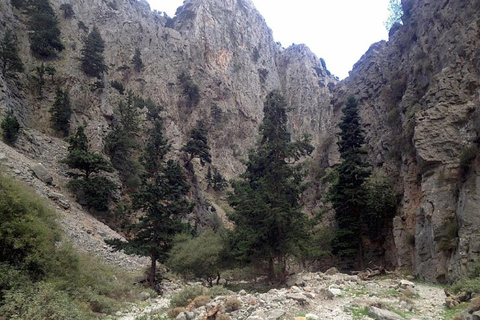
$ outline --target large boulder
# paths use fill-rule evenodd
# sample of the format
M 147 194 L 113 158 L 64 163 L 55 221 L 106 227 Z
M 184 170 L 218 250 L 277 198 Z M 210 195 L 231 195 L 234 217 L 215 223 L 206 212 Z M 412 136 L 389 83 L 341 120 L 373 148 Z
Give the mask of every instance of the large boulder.
M 49 171 L 40 163 L 34 164 L 31 168 L 34 173 L 36 177 L 45 183 L 50 184 L 53 182 L 53 178 Z

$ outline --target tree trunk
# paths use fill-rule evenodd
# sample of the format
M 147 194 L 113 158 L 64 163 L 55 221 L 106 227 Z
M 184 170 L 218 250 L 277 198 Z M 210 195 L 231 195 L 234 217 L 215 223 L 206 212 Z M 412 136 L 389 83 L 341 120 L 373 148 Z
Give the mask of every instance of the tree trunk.
M 268 274 L 268 278 L 270 282 L 273 282 L 275 279 L 274 263 L 274 259 L 272 256 L 270 259 L 269 257 Z
M 155 283 L 156 265 L 156 257 L 153 253 L 151 256 L 151 265 L 149 279 L 149 284 L 152 289 L 155 289 Z
M 218 271 L 217 274 L 216 285 L 219 285 L 220 278 L 220 274 Z

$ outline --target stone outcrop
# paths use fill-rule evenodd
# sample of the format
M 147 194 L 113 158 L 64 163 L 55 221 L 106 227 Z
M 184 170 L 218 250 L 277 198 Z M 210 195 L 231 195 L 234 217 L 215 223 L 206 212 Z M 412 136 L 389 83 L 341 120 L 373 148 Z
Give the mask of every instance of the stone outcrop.
M 186 0 L 173 19 L 151 10 L 146 1 L 122 0 L 111 2 L 100 0 L 50 0 L 58 16 L 65 48 L 56 60 L 48 61 L 58 72 L 52 79 L 48 78 L 41 98 L 34 89 L 31 76 L 40 62 L 29 53 L 27 16 L 4 0 L 0 5 L 0 37 L 6 28 L 14 30 L 27 71 L 16 80 L 0 78 L 0 117 L 8 110 L 14 110 L 23 125 L 53 136 L 54 132 L 50 129 L 48 109 L 52 106 L 57 85 L 70 91 L 73 108 L 72 128 L 86 123 L 93 150 L 102 151 L 105 137 L 116 117 L 118 104 L 124 97 L 109 84 L 114 80 L 122 83 L 125 88 L 164 107 L 165 127 L 177 158 L 190 130 L 200 121 L 207 128 L 214 164 L 228 180 L 243 172 L 242 160 L 256 141 L 258 128 L 263 116 L 263 99 L 272 89 L 280 89 L 292 108 L 289 123 L 294 138 L 304 133 L 310 133 L 317 148 L 315 161 L 323 168 L 334 166 L 339 160 L 335 137 L 343 103 L 350 94 L 359 100 L 369 153 L 369 161 L 376 170 L 382 170 L 390 176 L 402 200 L 390 230 L 385 231 L 386 242 L 367 258 L 387 266 L 410 268 L 422 279 L 442 281 L 453 280 L 467 273 L 470 266 L 479 260 L 480 251 L 479 216 L 480 197 L 478 172 L 480 167 L 475 151 L 478 143 L 480 91 L 480 0 L 450 1 L 403 0 L 403 24 L 392 27 L 389 40 L 373 44 L 355 66 L 347 79 L 339 83 L 326 69 L 325 65 L 305 45 L 295 45 L 286 49 L 275 43 L 271 31 L 250 0 Z M 80 70 L 78 60 L 85 36 L 95 24 L 106 42 L 105 59 L 110 71 L 100 80 L 105 89 L 93 89 L 97 79 L 87 78 Z M 26 131 L 26 137 L 20 141 L 19 149 L 36 163 L 40 161 L 52 172 L 59 159 L 44 159 L 35 136 Z M 200 88 L 200 102 L 195 107 L 186 102 L 178 77 L 184 71 Z M 191 198 L 216 200 L 205 193 L 204 169 L 195 163 L 198 178 Z M 145 68 L 140 73 L 132 69 L 131 60 L 136 48 L 140 49 Z M 75 18 L 64 19 L 59 10 L 61 3 L 70 3 L 75 11 Z M 60 196 L 52 195 L 52 199 L 66 209 L 71 204 Z M 318 210 L 318 200 L 315 196 L 305 211 Z M 144 124 L 138 139 L 145 139 L 148 124 Z M 212 204 L 220 211 L 222 205 Z M 59 179 L 60 187 L 65 179 Z

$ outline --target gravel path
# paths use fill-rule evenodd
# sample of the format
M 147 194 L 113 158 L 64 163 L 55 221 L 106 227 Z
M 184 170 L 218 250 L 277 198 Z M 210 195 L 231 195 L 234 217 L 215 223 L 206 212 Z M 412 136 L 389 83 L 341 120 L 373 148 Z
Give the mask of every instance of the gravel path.
M 432 285 L 391 278 L 386 280 L 382 278 L 364 281 L 355 276 L 351 276 L 339 273 L 330 275 L 319 273 L 305 273 L 297 277 L 296 285 L 289 288 L 279 289 L 273 289 L 266 293 L 254 293 L 250 294 L 243 291 L 236 293 L 231 293 L 230 297 L 236 298 L 242 301 L 242 306 L 239 310 L 232 312 L 226 312 L 224 307 L 220 308 L 234 320 L 248 319 L 253 320 L 282 320 L 298 318 L 302 320 L 306 318 L 313 320 L 333 320 L 376 319 L 365 314 L 372 306 L 392 317 L 383 319 L 400 319 L 423 320 L 442 319 L 445 295 L 442 288 Z M 128 320 L 134 320 L 140 317 L 154 317 L 159 320 L 169 307 L 169 299 L 173 293 L 177 292 L 182 287 L 177 283 L 168 283 L 165 296 L 161 298 L 151 299 L 145 302 L 140 306 L 132 306 L 129 311 L 118 312 L 116 316 L 110 316 L 105 319 Z M 184 320 L 203 319 L 206 314 L 206 309 L 212 308 L 219 304 L 224 305 L 227 297 L 218 297 L 204 307 L 193 308 L 187 313 L 179 316 L 176 320 Z

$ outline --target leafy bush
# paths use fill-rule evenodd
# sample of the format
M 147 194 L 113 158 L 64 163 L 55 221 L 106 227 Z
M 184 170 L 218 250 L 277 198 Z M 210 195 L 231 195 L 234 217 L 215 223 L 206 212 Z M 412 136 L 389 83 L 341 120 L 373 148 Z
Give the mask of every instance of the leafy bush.
M 109 266 L 87 254 L 78 254 L 69 244 L 59 244 L 60 236 L 60 229 L 56 222 L 55 212 L 44 204 L 29 188 L 16 182 L 10 178 L 0 175 L 0 314 L 9 319 L 94 319 L 92 312 L 112 313 L 120 308 L 121 300 L 133 295 L 136 288 L 132 287 L 133 276 Z
M 217 286 L 210 287 L 207 291 L 207 294 L 212 298 L 214 298 L 218 296 L 225 296 L 230 294 L 230 291 L 226 288 L 222 286 L 217 285 Z
M 5 143 L 13 145 L 16 141 L 18 137 L 20 129 L 20 125 L 17 119 L 13 114 L 13 112 L 8 112 L 7 115 L 1 123 L 0 125 L 2 129 L 2 136 Z
M 14 319 L 31 320 L 44 319 L 67 320 L 85 320 L 89 319 L 85 312 L 80 309 L 68 295 L 67 293 L 61 291 L 57 291 L 52 284 L 40 282 L 32 287 L 25 287 L 19 290 L 7 292 L 4 303 L 0 310 L 7 319 Z
M 76 179 L 69 181 L 67 185 L 71 191 L 75 193 L 77 201 L 81 204 L 99 211 L 108 211 L 109 207 L 108 206 L 110 199 L 111 193 L 117 188 L 116 184 L 112 182 L 105 177 L 97 176 L 87 179 Z
M 190 286 L 185 288 L 176 294 L 171 298 L 170 306 L 171 308 L 180 307 L 184 307 L 188 306 L 189 303 L 198 296 L 202 295 L 203 293 L 203 288 L 198 286 Z
M 192 275 L 196 277 L 206 278 L 211 287 L 213 284 L 213 279 L 218 276 L 220 270 L 221 256 L 223 249 L 223 241 L 220 235 L 215 233 L 211 230 L 207 230 L 198 237 L 193 239 L 185 238 L 185 236 L 178 238 L 170 253 L 170 257 L 166 264 L 175 272 L 177 272 L 185 276 Z
M 60 5 L 60 10 L 64 11 L 64 18 L 67 19 L 72 18 L 75 14 L 75 13 L 71 4 L 64 3 Z

